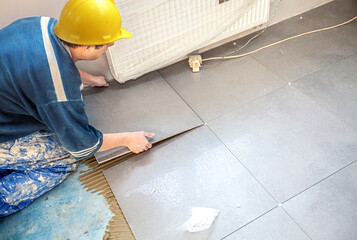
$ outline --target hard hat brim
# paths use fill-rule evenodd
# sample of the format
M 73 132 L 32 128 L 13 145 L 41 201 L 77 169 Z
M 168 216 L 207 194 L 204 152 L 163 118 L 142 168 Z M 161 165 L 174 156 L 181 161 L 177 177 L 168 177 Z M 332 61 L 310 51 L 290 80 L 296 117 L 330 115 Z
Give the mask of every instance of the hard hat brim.
M 119 38 L 118 37 L 118 41 L 120 39 L 127 38 L 131 38 L 132 36 L 132 34 L 128 31 L 123 28 L 121 28 L 121 34 Z

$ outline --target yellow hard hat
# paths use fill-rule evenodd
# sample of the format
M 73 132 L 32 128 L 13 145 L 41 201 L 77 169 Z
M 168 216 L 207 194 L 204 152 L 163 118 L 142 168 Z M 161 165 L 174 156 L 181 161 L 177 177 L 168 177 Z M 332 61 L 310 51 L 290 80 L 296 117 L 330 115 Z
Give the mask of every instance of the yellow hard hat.
M 61 39 L 72 44 L 85 45 L 103 45 L 108 44 L 123 38 L 131 38 L 131 33 L 121 27 L 121 19 L 120 14 L 114 3 L 114 0 L 69 0 L 63 9 L 60 16 L 59 20 L 54 29 L 55 34 Z

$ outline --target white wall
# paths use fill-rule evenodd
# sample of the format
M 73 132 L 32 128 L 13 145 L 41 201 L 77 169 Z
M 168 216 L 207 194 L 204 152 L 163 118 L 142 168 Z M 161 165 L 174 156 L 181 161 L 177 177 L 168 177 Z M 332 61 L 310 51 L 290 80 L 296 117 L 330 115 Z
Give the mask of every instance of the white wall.
M 67 0 L 10 0 L 12 1 L 1 0 L 0 5 L 0 29 L 6 26 L 15 20 L 21 18 L 33 16 L 49 16 L 58 19 L 61 11 Z M 314 8 L 333 0 L 284 0 L 272 23 L 276 23 Z M 82 69 L 96 75 L 100 74 L 105 75 L 108 79 L 112 79 L 106 58 L 104 56 L 97 60 L 92 62 L 81 62 L 76 64 Z M 271 0 L 272 12 L 274 11 L 274 7 L 278 0 Z M 121 44 L 119 42 L 115 44 Z
M 272 25 L 273 24 L 297 15 L 317 7 L 329 2 L 334 1 L 332 0 L 283 0 L 281 6 L 276 15 L 272 21 Z M 274 10 L 274 7 L 279 0 L 271 0 L 271 14 Z
M 67 0 L 11 0 L 7 1 L 5 0 L 1 0 L 0 5 L 0 29 L 6 26 L 17 19 L 26 17 L 37 16 L 46 16 L 53 17 L 58 19 L 59 15 Z

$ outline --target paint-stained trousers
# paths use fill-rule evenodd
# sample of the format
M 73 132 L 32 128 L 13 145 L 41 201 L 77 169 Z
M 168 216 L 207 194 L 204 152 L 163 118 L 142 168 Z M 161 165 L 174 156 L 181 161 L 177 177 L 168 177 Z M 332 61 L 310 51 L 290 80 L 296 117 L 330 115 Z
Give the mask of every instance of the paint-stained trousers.
M 78 161 L 71 156 L 63 147 L 54 133 L 48 130 L 42 130 L 25 137 L 12 141 L 0 144 L 0 217 L 4 217 L 16 212 L 26 207 L 36 199 L 53 188 L 61 182 L 77 168 Z

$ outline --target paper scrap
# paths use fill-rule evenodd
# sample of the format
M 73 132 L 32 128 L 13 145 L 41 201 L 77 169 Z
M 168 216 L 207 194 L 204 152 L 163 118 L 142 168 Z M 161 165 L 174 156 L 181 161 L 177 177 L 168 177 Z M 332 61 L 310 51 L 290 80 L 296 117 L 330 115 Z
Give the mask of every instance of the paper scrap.
M 185 228 L 187 231 L 192 233 L 202 231 L 210 228 L 212 224 L 218 215 L 219 211 L 215 209 L 209 208 L 196 207 L 192 207 L 191 212 L 191 218 L 184 224 Z

